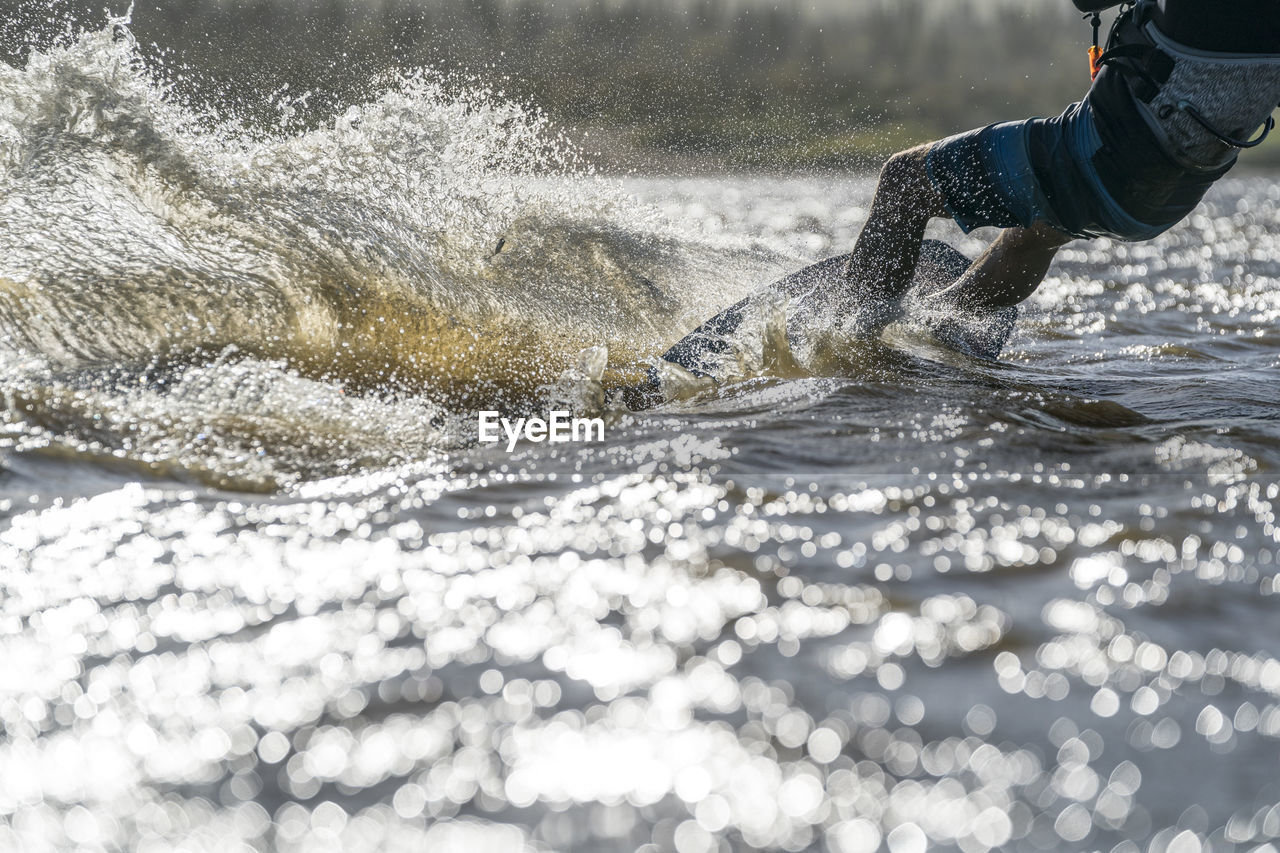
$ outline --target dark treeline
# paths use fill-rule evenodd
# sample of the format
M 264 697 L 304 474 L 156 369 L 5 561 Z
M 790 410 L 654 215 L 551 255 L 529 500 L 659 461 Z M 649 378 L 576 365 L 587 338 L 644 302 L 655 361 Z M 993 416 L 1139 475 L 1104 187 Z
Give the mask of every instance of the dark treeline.
M 637 162 L 682 156 L 707 166 L 867 165 L 897 147 L 1004 118 L 1055 114 L 1087 88 L 1085 44 L 1089 32 L 1065 0 L 1001 5 L 963 0 L 896 0 L 822 19 L 781 4 L 773 8 L 730 6 L 721 0 L 662 4 L 640 0 L 589 0 L 570 6 L 539 0 L 313 0 L 136 0 L 130 26 L 145 52 L 162 59 L 188 94 L 266 123 L 277 120 L 269 95 L 288 83 L 290 95 L 309 92 L 302 119 L 314 123 L 372 94 L 371 83 L 380 72 L 424 66 L 468 73 L 513 97 L 534 103 L 563 125 L 592 133 L 587 149 L 629 150 Z M 6 61 L 20 65 L 31 45 L 58 29 L 48 22 L 75 19 L 82 26 L 101 26 L 103 0 L 55 0 L 52 10 L 33 11 L 29 1 L 7 15 L 2 45 Z

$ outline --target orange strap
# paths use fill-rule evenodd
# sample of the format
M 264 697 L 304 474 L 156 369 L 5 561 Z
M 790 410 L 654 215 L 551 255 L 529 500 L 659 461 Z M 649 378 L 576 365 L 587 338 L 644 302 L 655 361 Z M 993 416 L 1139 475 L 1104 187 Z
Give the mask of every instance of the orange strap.
M 1100 13 L 1096 11 L 1085 16 L 1089 20 L 1092 27 L 1092 46 L 1088 52 L 1090 63 L 1091 80 L 1096 78 L 1101 69 L 1099 61 L 1103 53 L 1100 43 L 1100 34 L 1102 19 Z
M 1095 79 L 1100 71 L 1101 67 L 1098 62 L 1104 52 L 1098 45 L 1094 45 L 1089 48 L 1088 54 L 1090 67 L 1091 79 Z

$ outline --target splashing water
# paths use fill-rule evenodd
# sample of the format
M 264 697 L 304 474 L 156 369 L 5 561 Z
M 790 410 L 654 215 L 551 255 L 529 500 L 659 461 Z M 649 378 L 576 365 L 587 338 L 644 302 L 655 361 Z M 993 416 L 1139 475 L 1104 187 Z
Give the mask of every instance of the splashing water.
M 85 421 L 89 409 L 147 410 L 148 434 L 129 437 L 147 459 L 162 457 L 251 477 L 261 473 L 205 458 L 181 461 L 201 433 L 218 432 L 217 447 L 243 445 L 246 433 L 261 436 L 255 447 L 279 446 L 264 435 L 311 433 L 313 409 L 324 407 L 335 439 L 333 453 L 279 461 L 282 475 L 307 467 L 341 469 L 353 443 L 392 459 L 391 444 L 418 452 L 464 440 L 435 421 L 479 407 L 520 408 L 574 364 L 583 348 L 607 345 L 611 369 L 625 369 L 662 350 L 690 319 L 760 275 L 761 260 L 710 240 L 698 246 L 592 173 L 543 117 L 477 86 L 465 87 L 421 71 L 390 79 L 376 97 L 311 132 L 261 134 L 180 103 L 140 59 L 125 20 L 0 71 L 0 322 L 12 387 L 26 418 L 110 451 L 123 447 L 109 416 Z M 340 393 L 371 392 L 403 398 L 378 414 L 389 447 L 370 449 L 360 404 L 332 404 Z

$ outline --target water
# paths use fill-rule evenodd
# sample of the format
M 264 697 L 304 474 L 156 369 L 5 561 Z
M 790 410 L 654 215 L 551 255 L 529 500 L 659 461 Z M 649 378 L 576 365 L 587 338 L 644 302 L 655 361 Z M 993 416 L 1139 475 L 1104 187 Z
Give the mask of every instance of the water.
M 715 388 L 682 387 L 654 411 L 630 414 L 600 397 L 701 318 L 778 274 L 849 246 L 866 213 L 868 179 L 596 179 L 538 117 L 475 89 L 459 93 L 426 76 L 392 81 L 322 131 L 257 133 L 180 103 L 134 62 L 126 31 L 102 30 L 0 75 L 0 388 L 4 394 L 0 498 L 0 850 L 833 850 L 1275 851 L 1280 833 L 1280 629 L 1277 620 L 1280 181 L 1261 175 L 1223 182 L 1193 218 L 1150 245 L 1072 244 L 1028 305 L 1000 363 L 971 361 L 900 325 L 879 341 L 841 341 L 838 366 L 771 372 L 765 317 Z M 478 446 L 476 407 L 528 414 L 561 404 L 607 419 L 605 442 Z M 971 254 L 982 245 L 940 225 L 937 233 Z

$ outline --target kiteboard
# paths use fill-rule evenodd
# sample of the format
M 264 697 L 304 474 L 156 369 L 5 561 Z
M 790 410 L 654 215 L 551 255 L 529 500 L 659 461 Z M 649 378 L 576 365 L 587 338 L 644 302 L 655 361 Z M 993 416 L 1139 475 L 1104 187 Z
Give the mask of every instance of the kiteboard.
M 817 311 L 842 309 L 832 295 L 848 294 L 847 268 L 852 255 L 844 254 L 822 260 L 762 288 L 705 321 L 663 353 L 661 359 L 697 377 L 714 377 L 717 364 L 734 349 L 733 337 L 749 315 L 753 305 L 764 299 L 785 300 L 798 307 L 787 319 L 787 336 L 794 348 L 797 338 Z M 952 308 L 921 308 L 916 318 L 942 345 L 972 357 L 995 360 L 1012 330 L 1018 314 L 1015 305 L 978 313 L 964 313 Z M 925 305 L 925 298 L 952 285 L 971 265 L 970 259 L 947 243 L 932 239 L 923 241 L 917 267 L 901 304 Z M 661 399 L 661 376 L 657 367 L 649 368 L 645 382 L 625 390 L 625 399 L 634 408 L 647 407 Z M 883 316 L 873 327 L 881 328 L 894 317 Z
M 718 358 L 731 349 L 730 337 L 742 324 L 752 302 L 770 294 L 801 302 L 814 301 L 824 295 L 844 292 L 848 287 L 846 271 L 851 255 L 845 254 L 825 259 L 790 275 L 741 300 L 703 323 L 671 347 L 661 356 L 664 361 L 677 365 L 697 376 L 710 376 Z M 936 240 L 926 240 L 922 245 L 920 257 L 908 294 L 918 297 L 942 290 L 954 283 L 971 263 L 967 257 L 946 243 Z

